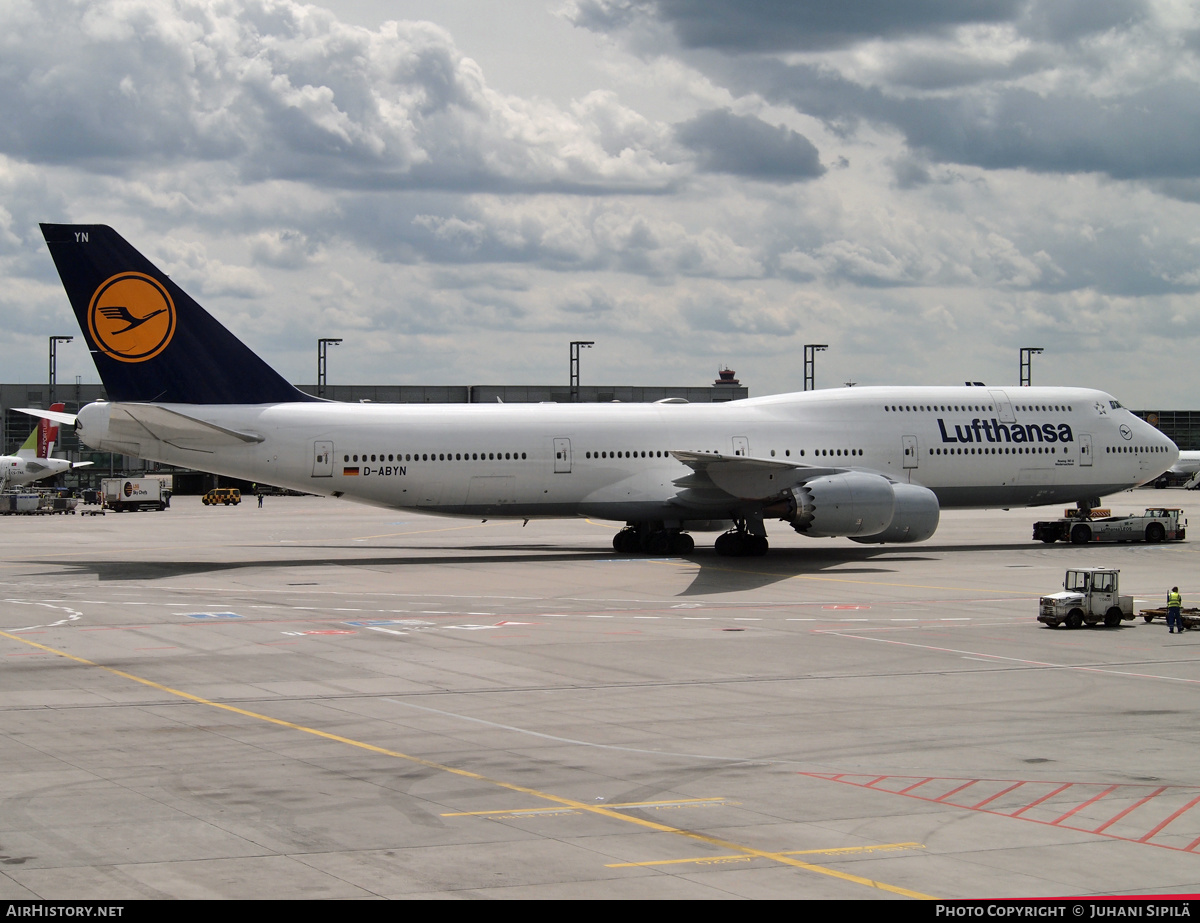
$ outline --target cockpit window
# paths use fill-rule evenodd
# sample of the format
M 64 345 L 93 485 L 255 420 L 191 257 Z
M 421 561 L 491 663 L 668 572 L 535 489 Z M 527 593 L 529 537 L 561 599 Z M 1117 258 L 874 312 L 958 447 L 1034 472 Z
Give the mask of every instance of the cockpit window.
M 1110 405 L 1112 409 L 1121 409 L 1122 405 L 1118 401 L 1114 400 L 1110 400 Z

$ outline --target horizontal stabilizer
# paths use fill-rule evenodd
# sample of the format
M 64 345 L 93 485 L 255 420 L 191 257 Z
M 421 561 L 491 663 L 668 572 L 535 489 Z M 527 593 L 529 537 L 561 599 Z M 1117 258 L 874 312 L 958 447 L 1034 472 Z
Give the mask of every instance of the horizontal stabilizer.
M 217 449 L 260 443 L 265 440 L 261 434 L 235 431 L 158 405 L 134 403 L 115 403 L 111 405 L 108 429 L 109 437 L 113 442 L 139 444 L 152 440 L 183 449 L 210 453 Z
M 63 412 L 33 408 L 13 408 L 18 412 L 64 424 L 75 425 L 76 421 L 76 415 Z

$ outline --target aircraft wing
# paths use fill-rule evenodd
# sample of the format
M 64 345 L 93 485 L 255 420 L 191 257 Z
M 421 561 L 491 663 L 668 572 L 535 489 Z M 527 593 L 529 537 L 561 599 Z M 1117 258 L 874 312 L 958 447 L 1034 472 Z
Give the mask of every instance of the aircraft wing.
M 109 436 L 113 442 L 144 443 L 149 439 L 183 449 L 210 453 L 216 449 L 263 442 L 265 437 L 256 433 L 240 432 L 157 405 L 136 403 L 115 403 L 111 405 L 108 429 Z
M 769 501 L 780 497 L 787 490 L 814 478 L 849 471 L 847 467 L 823 467 L 809 466 L 787 461 L 708 453 L 681 451 L 671 451 L 672 455 L 693 470 L 693 474 L 675 481 L 676 485 L 688 492 L 696 491 L 712 494 L 714 487 L 724 494 L 742 500 Z

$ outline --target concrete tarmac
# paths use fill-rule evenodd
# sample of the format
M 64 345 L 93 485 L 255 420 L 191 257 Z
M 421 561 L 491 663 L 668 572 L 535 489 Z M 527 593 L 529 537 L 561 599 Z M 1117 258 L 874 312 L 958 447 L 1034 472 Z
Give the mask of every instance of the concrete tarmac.
M 528 523 L 437 519 L 315 498 L 268 498 L 265 507 L 207 508 L 195 497 L 176 497 L 168 512 L 0 519 L 0 898 L 805 898 L 884 899 L 1193 893 L 1200 891 L 1200 731 L 1193 699 L 1200 690 L 1200 631 L 1170 636 L 1161 621 L 1075 631 L 1038 625 L 1037 596 L 1060 589 L 1066 566 L 1115 565 L 1139 608 L 1160 605 L 1174 583 L 1189 606 L 1200 602 L 1198 505 L 1191 492 L 1141 490 L 1106 500 L 1116 513 L 1174 504 L 1193 512 L 1197 540 L 1169 545 L 1046 546 L 1030 540 L 1031 523 L 1059 510 L 946 513 L 933 540 L 912 546 L 860 546 L 845 540 L 808 540 L 773 522 L 771 554 L 759 559 L 717 558 L 705 534 L 689 559 L 621 556 L 610 550 L 615 524 L 579 520 Z

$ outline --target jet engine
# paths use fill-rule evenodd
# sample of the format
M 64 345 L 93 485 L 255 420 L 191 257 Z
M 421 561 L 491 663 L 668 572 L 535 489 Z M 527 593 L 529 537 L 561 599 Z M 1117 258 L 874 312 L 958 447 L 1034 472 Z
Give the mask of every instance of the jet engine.
M 878 534 L 850 536 L 853 541 L 864 543 L 907 543 L 924 541 L 933 535 L 939 523 L 940 507 L 936 496 L 930 489 L 917 485 L 900 483 L 891 485 L 895 499 L 895 511 L 890 525 Z
M 788 514 L 781 517 L 790 522 L 795 530 L 810 537 L 856 536 L 872 536 L 887 529 L 892 522 L 897 504 L 893 485 L 883 477 L 857 472 L 848 472 L 816 478 L 791 489 Z

